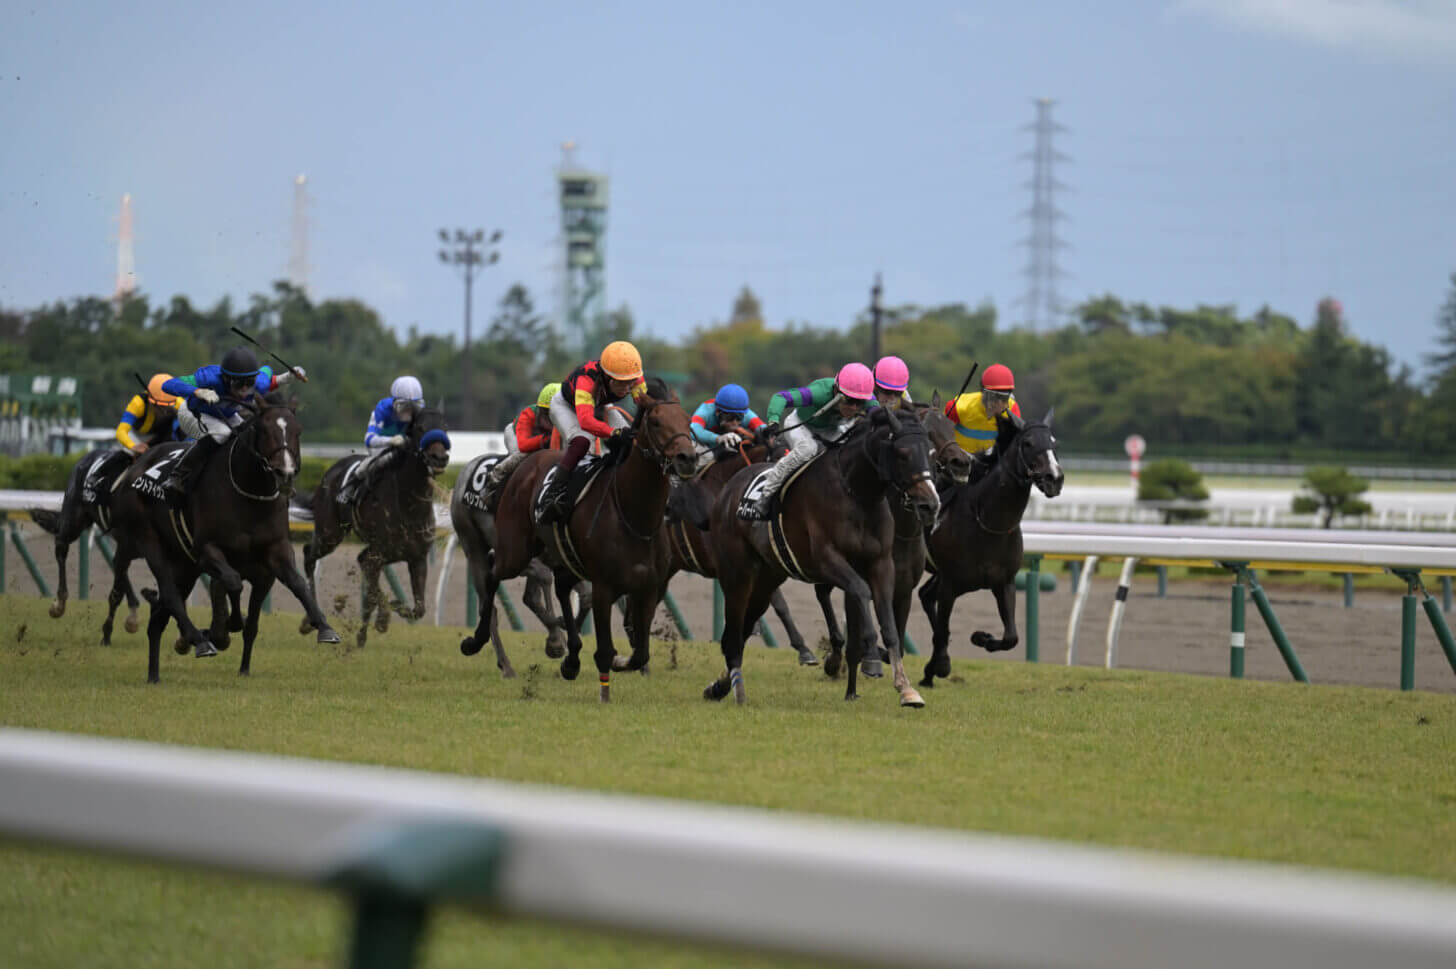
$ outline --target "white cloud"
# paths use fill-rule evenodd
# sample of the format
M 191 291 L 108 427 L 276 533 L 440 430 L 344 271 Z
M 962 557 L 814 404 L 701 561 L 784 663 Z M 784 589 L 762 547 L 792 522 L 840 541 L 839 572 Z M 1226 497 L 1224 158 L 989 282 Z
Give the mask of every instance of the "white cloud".
M 1368 50 L 1401 57 L 1418 57 L 1456 66 L 1456 0 L 1175 0 L 1174 11 L 1189 11 L 1242 26 L 1320 43 L 1329 47 Z

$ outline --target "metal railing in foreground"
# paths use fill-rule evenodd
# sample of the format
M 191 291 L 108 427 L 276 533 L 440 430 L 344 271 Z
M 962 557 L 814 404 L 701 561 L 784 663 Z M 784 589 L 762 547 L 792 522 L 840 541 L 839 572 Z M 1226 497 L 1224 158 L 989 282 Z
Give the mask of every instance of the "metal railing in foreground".
M 502 912 L 672 938 L 886 966 L 1190 967 L 1302 966 L 1398 969 L 1456 965 L 1456 890 L 1433 884 L 1245 863 L 1170 857 L 1060 843 L 817 818 L 782 813 L 513 784 L 420 772 L 17 730 L 0 730 L 0 835 L 241 872 L 340 889 L 357 903 L 351 966 L 409 965 L 432 904 L 461 902 Z

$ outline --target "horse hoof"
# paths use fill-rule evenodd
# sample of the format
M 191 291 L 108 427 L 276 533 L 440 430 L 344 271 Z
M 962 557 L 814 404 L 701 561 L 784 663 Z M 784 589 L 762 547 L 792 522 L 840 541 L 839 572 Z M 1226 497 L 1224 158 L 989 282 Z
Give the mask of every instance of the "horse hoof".
M 851 702 L 856 701 L 860 698 L 857 693 L 846 693 L 844 700 L 847 702 Z
M 888 649 L 882 646 L 878 648 L 879 659 L 882 663 L 886 663 L 890 662 L 891 657 Z
M 218 651 L 224 651 L 228 649 L 230 645 L 230 633 L 224 632 L 213 644 Z
M 173 647 L 177 655 L 185 655 L 189 652 L 191 648 L 184 638 L 180 636 L 174 642 Z
M 907 688 L 901 695 L 899 704 L 903 707 L 908 707 L 917 709 L 925 707 L 925 701 L 918 692 L 911 688 Z
M 49 616 L 54 619 L 61 618 L 64 614 L 66 606 L 65 601 L 57 600 L 51 606 L 49 610 Z
M 308 633 L 314 629 L 314 627 L 310 620 L 305 617 L 300 623 L 299 628 L 299 634 L 303 635 Z
M 480 652 L 484 644 L 477 642 L 473 637 L 466 637 L 461 640 L 459 648 L 462 655 L 467 656 L 473 656 Z
M 800 666 L 819 666 L 819 658 L 812 652 L 806 648 L 799 651 L 798 656 L 798 662 Z
M 244 627 L 244 617 L 240 614 L 233 614 L 229 619 L 227 626 L 228 630 L 232 632 L 240 632 Z
M 952 672 L 948 653 L 933 657 L 925 666 L 925 676 L 928 680 L 933 677 L 948 678 Z
M 339 635 L 331 628 L 326 626 L 319 630 L 316 641 L 319 644 L 337 644 L 341 642 Z
M 726 697 L 730 689 L 726 681 L 720 679 L 712 681 L 703 691 L 703 698 L 715 702 L 720 701 Z
M 390 612 L 382 610 L 377 615 L 374 623 L 374 627 L 377 632 L 382 634 L 388 631 L 390 620 Z
M 618 654 L 613 656 L 611 663 L 611 667 L 613 671 L 626 671 L 631 669 L 628 657 Z
M 734 669 L 730 674 L 730 684 L 736 702 L 739 706 L 746 704 L 746 691 L 742 674 L 740 669 Z
M 199 659 L 212 657 L 217 655 L 218 651 L 210 641 L 205 639 L 198 642 L 195 646 L 195 657 Z
M 988 633 L 984 631 L 975 631 L 970 638 L 972 644 L 988 651 L 995 651 L 996 640 Z
M 572 681 L 576 679 L 580 671 L 580 660 L 569 657 L 560 665 L 560 674 L 564 680 Z
M 824 661 L 823 669 L 827 677 L 832 678 L 837 678 L 840 673 L 841 661 L 840 653 L 831 652 Z
M 500 671 L 503 679 L 511 679 L 516 678 L 517 674 L 513 667 L 508 664 L 498 664 L 498 668 Z
M 127 633 L 134 634 L 139 630 L 139 620 L 135 614 L 128 616 L 124 621 L 124 628 Z
M 883 669 L 882 662 L 877 658 L 871 658 L 867 657 L 861 660 L 861 671 L 864 676 L 872 678 L 881 678 L 883 675 Z
M 601 703 L 606 704 L 610 702 L 610 686 L 605 683 L 600 685 L 599 699 Z
M 566 647 L 560 643 L 555 643 L 548 641 L 545 648 L 545 655 L 551 659 L 560 659 L 566 655 Z
M 935 685 L 933 676 L 927 672 L 924 675 L 918 685 L 922 688 L 929 689 L 933 689 Z

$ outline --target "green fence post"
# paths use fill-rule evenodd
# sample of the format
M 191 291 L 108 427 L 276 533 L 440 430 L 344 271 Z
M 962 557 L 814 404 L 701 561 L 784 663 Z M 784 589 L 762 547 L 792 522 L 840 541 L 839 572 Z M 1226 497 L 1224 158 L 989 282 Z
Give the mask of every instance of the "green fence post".
M 1254 572 L 1251 568 L 1246 573 L 1252 595 L 1256 605 L 1289 671 L 1295 680 L 1302 683 L 1309 682 L 1300 662 L 1287 636 L 1283 630 L 1262 587 L 1258 583 Z
M 1416 590 L 1422 587 L 1418 569 L 1391 569 L 1392 573 L 1407 583 L 1407 592 L 1402 598 L 1401 616 L 1400 689 L 1405 692 L 1414 689 L 1415 671 L 1416 607 Z
M 1039 662 L 1039 608 L 1041 555 L 1034 554 L 1023 557 L 1028 572 L 1025 591 L 1026 607 L 1026 661 L 1033 663 Z
M 30 553 L 23 539 L 18 525 L 12 521 L 10 527 L 12 541 L 38 588 L 41 596 L 47 598 L 51 597 L 51 592 L 33 557 Z
M 467 571 L 466 586 L 466 602 L 465 625 L 472 628 L 478 624 L 479 614 L 478 592 Z
M 664 601 L 675 624 L 681 636 L 685 639 L 692 640 L 692 634 L 687 622 L 669 589 L 664 596 Z
M 1162 599 L 1167 597 L 1168 566 L 1160 565 L 1156 567 L 1157 583 L 1157 590 L 1156 597 Z
M 1354 603 L 1354 574 L 1347 572 L 1342 574 L 1343 582 L 1343 603 L 1345 608 L 1352 608 Z
M 506 614 L 511 630 L 515 632 L 524 632 L 524 624 L 506 587 L 503 583 L 498 586 L 497 598 Z
M 1452 577 L 1448 575 L 1440 577 L 1440 581 L 1442 593 L 1442 610 L 1449 613 L 1452 609 L 1453 589 Z
M 3 530 L 0 530 L 0 594 L 6 593 L 6 555 Z M 3 514 L 0 514 L 0 528 L 3 528 Z
M 1427 595 L 1423 601 L 1423 605 L 1438 639 L 1452 669 L 1456 673 L 1456 644 L 1448 627 L 1434 598 Z
M 907 628 L 902 640 L 902 648 L 905 655 L 919 655 L 919 651 Z
M 95 546 L 109 567 L 114 567 L 114 557 L 108 540 L 104 535 L 98 534 L 95 539 Z
M 415 962 L 428 920 L 430 902 L 441 900 L 487 903 L 497 892 L 504 837 L 497 829 L 464 822 L 411 823 L 380 831 L 363 841 L 364 846 L 357 857 L 345 863 L 327 879 L 327 884 L 353 895 L 355 915 L 347 964 L 352 969 L 406 969 Z
M 271 614 L 272 610 L 271 597 L 271 589 L 266 593 L 261 604 L 261 609 L 264 614 Z
M 724 625 L 724 613 L 725 607 L 723 594 L 721 586 L 717 580 L 713 580 L 712 622 L 713 636 L 714 641 L 721 641 Z
M 394 572 L 391 565 L 385 565 L 382 571 L 397 601 L 408 606 L 413 601 L 406 594 L 398 578 Z M 413 624 L 416 620 L 408 617 L 407 622 Z M 380 607 L 389 608 L 384 603 Z
M 594 617 L 590 602 L 579 601 L 578 607 L 586 609 L 583 617 L 579 631 L 579 635 L 592 635 L 594 628 Z
M 79 537 L 78 578 L 78 599 L 85 600 L 89 598 L 90 575 L 89 577 L 90 540 L 91 528 L 84 529 Z
M 1244 678 L 1245 664 L 1245 643 L 1246 623 L 1244 589 L 1241 572 L 1236 572 L 1231 589 L 1230 663 L 1230 678 Z

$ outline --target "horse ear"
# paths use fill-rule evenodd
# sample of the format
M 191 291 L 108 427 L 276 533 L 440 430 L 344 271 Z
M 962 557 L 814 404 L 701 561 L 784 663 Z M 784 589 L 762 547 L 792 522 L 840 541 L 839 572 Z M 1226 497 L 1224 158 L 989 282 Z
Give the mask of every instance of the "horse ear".
M 938 411 L 942 404 L 942 402 L 937 388 L 935 388 L 929 402 L 929 406 L 933 409 Z
M 1047 412 L 1042 422 L 1050 429 L 1052 425 L 1055 407 L 1053 405 Z

